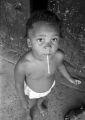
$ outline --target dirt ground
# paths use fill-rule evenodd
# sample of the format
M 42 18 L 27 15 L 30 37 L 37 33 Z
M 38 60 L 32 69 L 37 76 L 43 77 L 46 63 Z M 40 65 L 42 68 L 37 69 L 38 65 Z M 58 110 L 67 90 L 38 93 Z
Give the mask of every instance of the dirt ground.
M 46 97 L 46 100 L 48 100 L 48 114 L 43 117 L 42 117 L 38 111 L 36 111 L 35 120 L 64 120 L 64 116 L 69 109 L 72 108 L 79 106 L 81 106 L 82 103 L 85 103 L 84 97 L 85 99 L 85 93 L 80 91 L 78 88 L 76 88 L 69 84 L 67 84 L 64 82 L 60 82 L 58 81 L 62 78 L 59 78 L 56 80 L 56 84 L 55 86 L 52 90 L 50 94 Z M 1 57 L 0 58 L 0 120 L 25 120 L 25 115 L 24 111 L 21 106 L 20 102 L 15 89 L 14 71 L 14 64 L 6 60 Z M 61 81 L 64 81 L 64 79 L 62 77 L 63 80 Z M 85 118 L 83 119 L 84 120 Z

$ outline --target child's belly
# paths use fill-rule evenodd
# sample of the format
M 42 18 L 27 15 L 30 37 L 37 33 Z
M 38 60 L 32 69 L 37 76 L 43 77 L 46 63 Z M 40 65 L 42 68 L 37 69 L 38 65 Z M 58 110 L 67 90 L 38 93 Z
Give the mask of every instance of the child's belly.
M 43 79 L 39 80 L 31 80 L 27 81 L 27 85 L 34 91 L 36 92 L 40 92 L 40 93 L 48 91 L 51 87 L 54 81 L 54 79 Z

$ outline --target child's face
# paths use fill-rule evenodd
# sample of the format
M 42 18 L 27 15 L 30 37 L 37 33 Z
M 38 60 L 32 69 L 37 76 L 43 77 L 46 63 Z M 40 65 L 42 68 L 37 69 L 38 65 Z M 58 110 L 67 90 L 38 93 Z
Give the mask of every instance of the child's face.
M 31 45 L 32 47 L 32 51 L 36 54 L 42 57 L 42 56 L 46 56 L 48 53 L 48 55 L 52 55 L 55 54 L 55 53 L 58 48 L 59 37 L 59 33 L 56 28 L 57 27 L 55 27 L 52 25 L 42 22 L 38 22 L 38 23 L 33 24 L 33 28 L 29 31 L 29 37 L 28 41 L 30 40 Z

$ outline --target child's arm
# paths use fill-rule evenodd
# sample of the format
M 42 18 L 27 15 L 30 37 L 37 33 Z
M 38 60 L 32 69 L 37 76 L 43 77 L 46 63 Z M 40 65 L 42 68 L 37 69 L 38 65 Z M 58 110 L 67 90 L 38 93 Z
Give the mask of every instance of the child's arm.
M 63 76 L 70 82 L 76 85 L 81 84 L 81 81 L 74 79 L 73 79 L 67 71 L 64 65 L 62 63 L 59 67 L 59 69 Z
M 70 82 L 76 85 L 81 84 L 81 81 L 74 79 L 73 79 L 67 71 L 63 63 L 64 55 L 62 54 L 58 54 L 59 63 L 58 68 L 62 75 Z
M 25 73 L 23 63 L 20 63 L 20 62 L 16 64 L 14 71 L 15 83 L 15 87 L 21 101 L 23 108 L 27 109 L 28 105 L 27 100 L 26 102 L 26 97 L 24 93 L 24 87 Z

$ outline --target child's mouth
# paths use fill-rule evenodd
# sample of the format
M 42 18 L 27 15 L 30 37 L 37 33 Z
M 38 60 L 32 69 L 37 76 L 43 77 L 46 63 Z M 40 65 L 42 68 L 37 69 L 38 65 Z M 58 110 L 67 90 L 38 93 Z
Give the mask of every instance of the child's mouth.
M 43 55 L 45 56 L 50 55 L 52 54 L 50 53 L 44 53 Z
M 51 57 L 52 54 L 50 53 L 46 54 L 46 53 L 42 55 L 43 57 L 43 58 L 47 59 L 47 56 Z

